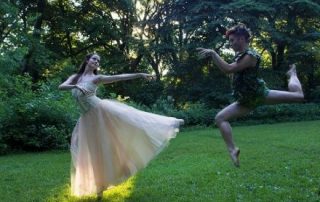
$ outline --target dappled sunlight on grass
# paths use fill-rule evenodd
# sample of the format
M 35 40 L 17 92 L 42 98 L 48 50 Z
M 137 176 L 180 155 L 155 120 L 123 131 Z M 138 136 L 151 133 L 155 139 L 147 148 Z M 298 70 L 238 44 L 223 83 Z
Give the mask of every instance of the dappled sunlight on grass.
M 235 168 L 232 164 L 218 129 L 206 128 L 181 132 L 148 166 L 121 184 L 104 192 L 101 201 L 120 202 L 153 202 L 172 201 L 176 202 L 211 201 L 320 201 L 320 175 L 319 171 L 320 163 L 319 159 L 320 147 L 320 121 L 311 121 L 307 122 L 285 123 L 270 125 L 245 126 L 233 128 L 235 142 L 241 149 L 240 168 Z M 36 154 L 12 155 L 0 157 L 0 195 L 3 201 L 28 201 L 82 202 L 97 201 L 97 197 L 93 195 L 79 198 L 70 195 L 70 155 L 68 151 Z
M 102 201 L 111 201 L 113 202 L 122 201 L 127 198 L 129 198 L 132 193 L 134 186 L 136 176 L 133 176 L 126 181 L 121 184 L 112 187 L 105 191 L 104 190 Z M 66 184 L 57 189 L 56 193 L 45 200 L 45 201 L 52 202 L 84 202 L 97 201 L 97 196 L 93 194 L 94 195 L 90 195 L 82 197 L 71 196 L 70 184 Z
M 135 181 L 137 177 L 138 176 L 134 176 L 128 179 L 128 180 L 117 186 L 115 186 L 109 189 L 103 193 L 103 198 L 109 200 L 107 199 L 112 199 L 112 201 L 122 201 L 127 198 L 129 198 L 132 193 L 133 190 L 135 185 Z

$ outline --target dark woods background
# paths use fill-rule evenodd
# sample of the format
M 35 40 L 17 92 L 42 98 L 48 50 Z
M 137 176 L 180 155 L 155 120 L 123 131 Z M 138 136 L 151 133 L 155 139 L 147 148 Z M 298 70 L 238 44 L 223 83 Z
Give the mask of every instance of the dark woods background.
M 198 60 L 195 48 L 200 47 L 213 48 L 229 62 L 233 58 L 224 35 L 227 28 L 241 22 L 247 24 L 250 28 L 253 36 L 251 45 L 263 56 L 261 75 L 272 89 L 286 89 L 287 84 L 285 74 L 289 63 L 293 62 L 297 64 L 300 78 L 303 84 L 307 103 L 303 104 L 264 106 L 259 108 L 249 116 L 238 120 L 236 124 L 247 123 L 259 123 L 297 120 L 316 119 L 320 118 L 320 68 L 320 2 L 308 0 L 285 1 L 271 0 L 204 1 L 172 0 L 81 0 L 2 0 L 0 6 L 0 153 L 6 153 L 18 150 L 34 151 L 67 148 L 70 136 L 79 114 L 69 92 L 59 92 L 56 87 L 69 76 L 76 72 L 85 55 L 95 51 L 102 57 L 100 73 L 111 74 L 142 72 L 155 73 L 157 80 L 149 82 L 142 80 L 127 81 L 101 87 L 99 93 L 100 97 L 117 99 L 144 110 L 186 119 L 186 125 L 213 125 L 214 116 L 218 110 L 232 101 L 230 86 L 230 78 L 221 73 L 209 60 Z

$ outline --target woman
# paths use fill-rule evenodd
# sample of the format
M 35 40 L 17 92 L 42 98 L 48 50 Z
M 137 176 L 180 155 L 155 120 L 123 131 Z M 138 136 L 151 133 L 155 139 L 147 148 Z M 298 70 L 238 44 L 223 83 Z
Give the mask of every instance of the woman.
M 89 54 L 86 57 L 78 73 L 70 77 L 58 87 L 62 90 L 72 90 L 72 93 L 80 107 L 81 115 L 76 125 L 72 134 L 71 145 L 72 163 L 71 180 L 71 190 L 73 195 L 80 196 L 97 193 L 101 198 L 103 190 L 106 190 L 110 186 L 119 183 L 135 173 L 140 169 L 146 166 L 149 161 L 168 143 L 169 139 L 175 137 L 179 127 L 184 121 L 180 119 L 158 115 L 141 111 L 113 100 L 102 100 L 96 97 L 96 89 L 99 84 L 106 84 L 119 81 L 140 78 L 151 79 L 152 75 L 142 73 L 130 74 L 124 74 L 109 76 L 96 74 L 100 62 L 100 58 L 98 54 Z
M 249 49 L 250 33 L 244 24 L 240 24 L 233 27 L 227 31 L 226 36 L 233 50 L 235 51 L 236 55 L 233 63 L 229 64 L 222 59 L 215 51 L 210 49 L 198 48 L 200 57 L 211 57 L 216 66 L 223 72 L 227 74 L 233 74 L 233 95 L 236 101 L 223 109 L 216 115 L 215 119 L 217 126 L 218 126 L 226 144 L 232 160 L 235 166 L 240 167 L 239 158 L 240 150 L 234 144 L 232 136 L 232 130 L 228 120 L 247 114 L 256 107 L 263 104 L 271 104 L 295 102 L 303 101 L 304 96 L 301 84 L 297 76 L 295 64 L 290 65 L 290 69 L 287 73 L 288 79 L 288 91 L 269 90 L 266 86 L 264 81 L 258 78 L 258 71 L 260 63 L 260 56 L 254 51 Z

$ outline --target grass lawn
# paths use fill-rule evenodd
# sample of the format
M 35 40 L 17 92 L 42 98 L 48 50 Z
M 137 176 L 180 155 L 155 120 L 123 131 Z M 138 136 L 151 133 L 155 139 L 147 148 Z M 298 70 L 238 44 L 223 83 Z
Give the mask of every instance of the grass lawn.
M 226 151 L 224 143 L 217 129 L 210 128 L 184 131 L 179 134 L 176 139 L 172 140 L 169 146 L 143 170 L 122 184 L 104 192 L 103 201 L 165 202 L 178 201 L 184 202 L 189 201 L 308 201 L 320 201 L 320 121 L 312 121 L 308 122 L 284 123 L 279 124 L 238 127 L 233 128 L 234 138 L 241 151 L 241 168 L 235 168 L 232 164 Z M 70 196 L 69 176 L 70 166 L 70 156 L 68 151 L 30 154 L 9 155 L 0 157 L 0 201 L 16 202 L 31 201 L 96 201 L 94 196 L 79 199 Z

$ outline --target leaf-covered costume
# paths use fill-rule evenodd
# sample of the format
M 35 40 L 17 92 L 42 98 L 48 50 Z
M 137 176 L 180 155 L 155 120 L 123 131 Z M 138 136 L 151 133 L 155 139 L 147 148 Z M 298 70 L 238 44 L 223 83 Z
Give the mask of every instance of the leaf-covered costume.
M 263 79 L 258 78 L 258 72 L 260 65 L 261 58 L 259 54 L 254 51 L 249 49 L 243 52 L 237 54 L 234 59 L 235 62 L 239 62 L 245 55 L 250 55 L 256 58 L 257 60 L 255 67 L 248 67 L 241 71 L 234 73 L 233 78 L 233 97 L 242 105 L 251 108 L 261 105 L 265 97 L 268 95 L 269 91 Z

